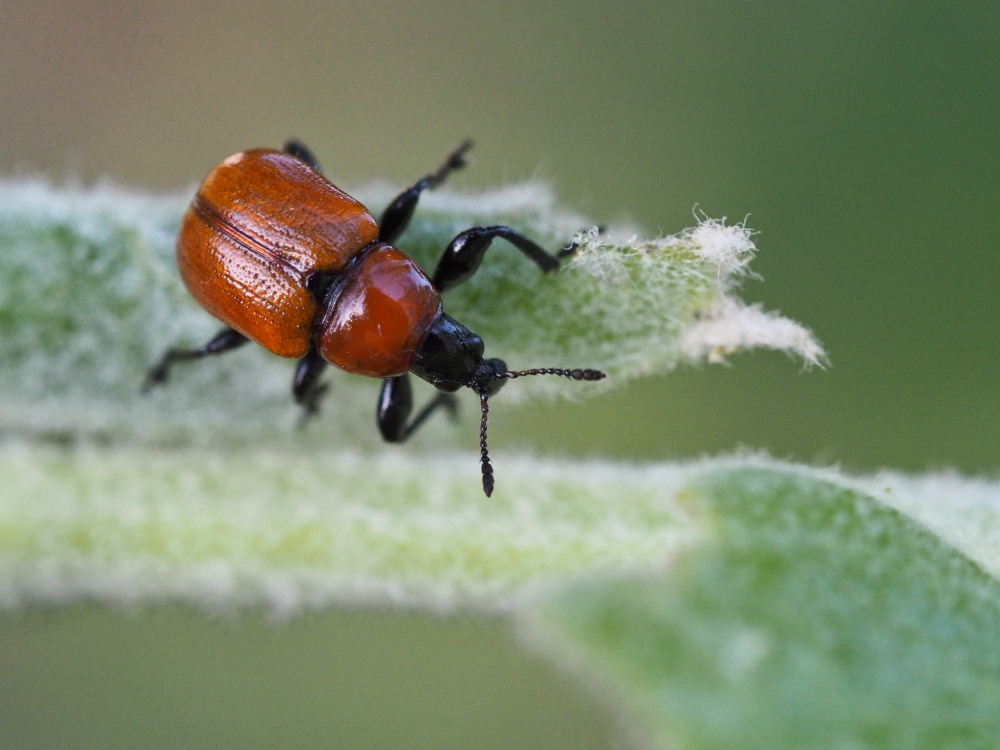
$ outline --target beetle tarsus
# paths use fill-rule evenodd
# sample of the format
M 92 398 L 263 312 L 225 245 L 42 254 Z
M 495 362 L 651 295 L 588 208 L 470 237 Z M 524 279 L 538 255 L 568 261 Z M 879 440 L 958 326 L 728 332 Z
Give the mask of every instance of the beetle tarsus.
M 379 240 L 391 244 L 405 231 L 414 213 L 422 192 L 427 189 L 433 189 L 442 184 L 451 172 L 466 166 L 465 154 L 473 145 L 471 139 L 465 141 L 450 153 L 438 170 L 423 177 L 396 197 L 383 212 L 379 222 Z
M 573 239 L 556 253 L 556 257 L 561 261 L 567 258 L 575 257 L 578 254 L 580 243 L 577 239 Z M 598 235 L 602 234 L 606 231 L 606 227 L 603 225 L 599 225 L 595 228 Z M 587 232 L 587 229 L 582 229 L 580 233 Z
M 171 356 L 177 350 L 169 350 L 160 361 L 148 371 L 140 391 L 143 395 L 147 394 L 154 388 L 167 382 L 169 378 L 169 370 L 170 366 L 174 360 Z
M 424 178 L 427 183 L 426 187 L 431 188 L 436 187 L 442 183 L 452 171 L 463 168 L 468 165 L 466 155 L 473 145 L 472 139 L 466 139 L 448 155 L 445 161 L 437 171 Z
M 320 414 L 320 406 L 322 398 L 328 390 L 328 384 L 322 384 L 312 387 L 304 399 L 297 401 L 302 408 L 297 423 L 298 429 L 303 429 L 314 419 Z
M 202 347 L 195 349 L 178 349 L 174 348 L 167 351 L 158 363 L 149 370 L 143 384 L 141 391 L 144 395 L 155 387 L 169 381 L 170 367 L 175 363 L 195 360 L 224 353 L 237 348 L 247 343 L 249 339 L 241 333 L 228 327 L 221 331 Z

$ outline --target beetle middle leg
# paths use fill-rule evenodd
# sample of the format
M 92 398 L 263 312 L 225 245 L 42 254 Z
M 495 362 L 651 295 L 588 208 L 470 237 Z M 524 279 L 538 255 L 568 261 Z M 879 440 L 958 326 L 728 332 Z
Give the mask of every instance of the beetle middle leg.
M 439 392 L 411 421 L 410 417 L 413 407 L 413 399 L 412 388 L 408 376 L 404 375 L 384 379 L 377 406 L 377 423 L 382 437 L 388 442 L 394 443 L 406 441 L 435 411 L 443 408 L 453 416 L 457 413 L 457 400 L 452 393 Z
M 413 215 L 421 194 L 426 189 L 432 189 L 440 185 L 451 172 L 466 165 L 465 155 L 472 145 L 472 140 L 466 140 L 451 152 L 436 172 L 426 175 L 397 196 L 384 211 L 379 222 L 380 230 L 378 240 L 392 244 L 407 227 Z
M 485 253 L 495 238 L 502 238 L 512 244 L 546 273 L 558 270 L 560 263 L 559 258 L 549 253 L 536 243 L 516 230 L 506 226 L 497 225 L 486 227 L 474 227 L 464 231 L 455 237 L 443 253 L 431 281 L 439 291 L 443 291 L 464 281 L 473 275 L 480 265 Z
M 178 362 L 196 360 L 208 356 L 218 355 L 240 347 L 247 343 L 249 339 L 241 333 L 232 328 L 227 327 L 221 331 L 202 347 L 195 349 L 170 349 L 156 365 L 149 370 L 142 388 L 142 392 L 146 393 L 154 387 L 164 383 L 168 380 L 171 366 Z
M 319 383 L 319 378 L 327 364 L 314 346 L 299 361 L 294 375 L 292 391 L 295 401 L 303 407 L 302 424 L 318 414 L 320 402 L 327 389 L 327 385 Z

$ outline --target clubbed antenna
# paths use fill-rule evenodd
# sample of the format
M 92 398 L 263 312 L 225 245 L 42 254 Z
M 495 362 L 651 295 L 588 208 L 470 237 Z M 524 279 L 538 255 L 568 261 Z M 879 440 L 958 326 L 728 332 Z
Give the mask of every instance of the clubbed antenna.
M 602 380 L 606 377 L 605 373 L 598 370 L 584 369 L 537 368 L 519 371 L 509 371 L 498 375 L 498 378 L 505 378 L 512 379 L 525 376 L 534 375 L 556 375 L 570 378 L 575 380 L 592 381 Z
M 481 465 L 483 489 L 487 497 L 491 496 L 494 486 L 493 468 L 488 455 L 487 438 L 487 421 L 489 408 L 488 403 L 488 395 L 486 391 L 480 391 L 481 409 L 480 443 L 481 455 Z
M 585 369 L 538 368 L 519 371 L 505 371 L 496 375 L 496 379 L 513 379 L 526 376 L 537 375 L 555 375 L 583 381 L 596 381 L 606 378 L 605 373 L 599 370 Z M 487 437 L 487 422 L 489 409 L 488 402 L 488 392 L 484 390 L 479 390 L 481 405 L 481 414 L 480 439 L 482 482 L 484 491 L 487 497 L 491 496 L 494 486 L 493 468 L 488 454 Z

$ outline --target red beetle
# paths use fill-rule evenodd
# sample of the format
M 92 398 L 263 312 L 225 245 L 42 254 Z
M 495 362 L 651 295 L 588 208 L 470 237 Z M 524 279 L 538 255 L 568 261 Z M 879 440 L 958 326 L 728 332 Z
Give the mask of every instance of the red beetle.
M 408 438 L 437 408 L 454 406 L 452 393 L 465 385 L 481 398 L 481 467 L 484 492 L 490 496 L 494 483 L 486 442 L 488 399 L 509 378 L 548 373 L 578 380 L 599 380 L 605 375 L 597 370 L 546 368 L 511 372 L 500 359 L 485 359 L 482 339 L 442 311 L 440 293 L 472 276 L 494 238 L 506 239 L 545 272 L 557 270 L 560 260 L 510 226 L 473 227 L 457 235 L 447 247 L 431 279 L 393 243 L 410 222 L 422 191 L 440 185 L 450 172 L 465 165 L 468 140 L 453 151 L 437 171 L 418 180 L 390 203 L 378 224 L 364 206 L 324 178 L 312 153 L 300 141 L 287 141 L 283 150 L 257 149 L 234 154 L 213 169 L 204 180 L 183 219 L 177 243 L 177 262 L 188 290 L 203 307 L 227 326 L 200 349 L 170 349 L 147 376 L 145 389 L 167 381 L 172 363 L 224 353 L 252 340 L 278 356 L 300 359 L 293 380 L 293 396 L 309 416 L 316 414 L 325 388 L 318 379 L 327 362 L 351 373 L 385 379 L 377 407 L 377 423 L 385 440 L 398 443 Z M 432 384 L 441 392 L 412 419 L 413 403 L 409 371 Z

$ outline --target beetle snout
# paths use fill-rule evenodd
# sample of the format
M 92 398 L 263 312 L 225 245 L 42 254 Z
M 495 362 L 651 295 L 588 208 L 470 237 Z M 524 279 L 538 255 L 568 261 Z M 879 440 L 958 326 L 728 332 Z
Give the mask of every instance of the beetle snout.
M 508 371 L 505 362 L 499 359 L 484 359 L 480 363 L 469 385 L 474 390 L 479 393 L 485 392 L 488 396 L 492 396 L 502 387 L 506 379 L 502 376 Z

